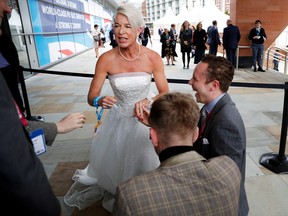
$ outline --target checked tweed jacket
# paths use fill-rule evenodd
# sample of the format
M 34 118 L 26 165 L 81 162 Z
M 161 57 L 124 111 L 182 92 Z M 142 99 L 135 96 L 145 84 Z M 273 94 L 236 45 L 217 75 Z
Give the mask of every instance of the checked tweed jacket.
M 240 185 L 240 173 L 238 167 L 229 157 L 225 156 L 214 158 L 210 160 L 206 160 L 200 155 L 194 151 L 190 151 L 169 158 L 163 162 L 157 169 L 135 177 L 118 186 L 116 196 L 116 201 L 113 212 L 113 215 L 119 216 L 130 215 L 164 216 L 175 215 L 211 216 L 212 215 L 234 216 L 238 214 L 238 209 Z

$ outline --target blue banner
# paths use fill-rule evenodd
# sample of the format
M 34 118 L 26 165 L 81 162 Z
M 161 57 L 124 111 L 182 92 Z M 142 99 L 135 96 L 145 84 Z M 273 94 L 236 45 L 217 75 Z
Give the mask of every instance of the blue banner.
M 41 20 L 42 30 L 44 32 L 61 32 L 82 31 L 86 31 L 84 9 L 83 3 L 76 0 L 54 0 L 54 3 L 57 3 L 57 6 L 50 3 L 46 3 L 41 1 L 38 2 L 38 6 L 39 14 Z

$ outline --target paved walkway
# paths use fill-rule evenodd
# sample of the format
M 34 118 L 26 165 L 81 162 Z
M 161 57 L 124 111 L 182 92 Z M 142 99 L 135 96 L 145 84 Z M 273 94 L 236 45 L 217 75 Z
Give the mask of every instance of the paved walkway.
M 288 193 L 288 175 L 278 175 L 266 169 L 259 164 L 259 158 L 263 153 L 272 152 L 278 152 L 283 104 L 283 90 L 233 87 L 231 87 L 229 91 L 243 118 L 246 129 L 247 137 L 246 189 L 250 208 L 250 216 L 288 215 L 288 206 L 286 200 Z M 95 113 L 95 109 L 87 104 L 87 95 L 91 80 L 90 78 L 83 78 L 64 76 L 42 74 L 38 74 L 26 80 L 26 82 L 32 114 L 44 116 L 46 121 L 57 121 L 68 113 L 79 111 L 84 112 L 87 118 L 87 122 L 83 128 L 64 135 L 58 135 L 55 142 L 52 147 L 49 147 L 46 153 L 40 156 L 46 170 L 48 177 L 54 172 L 56 166 L 61 162 L 78 161 L 88 161 L 90 145 L 96 120 Z M 50 68 L 49 70 L 63 71 L 85 73 L 93 74 L 96 61 L 94 50 L 92 49 Z M 234 82 L 277 83 L 283 83 L 288 80 L 288 76 L 272 71 L 254 73 L 251 69 L 240 69 L 235 72 Z M 177 49 L 179 57 L 177 59 L 176 66 L 165 66 L 165 71 L 167 78 L 190 79 L 195 65 L 190 63 L 190 70 L 182 69 L 181 56 L 178 45 Z M 175 91 L 179 91 L 192 93 L 191 87 L 187 84 L 169 84 L 170 90 Z M 63 204 L 63 197 L 59 195 L 59 199 L 62 203 L 63 209 L 63 214 L 68 216 L 72 214 L 73 208 L 68 207 Z M 161 46 L 159 40 L 154 39 L 152 47 L 150 44 L 147 46 L 160 53 Z M 107 81 L 102 90 L 103 95 L 112 93 Z M 111 48 L 107 45 L 108 47 L 100 49 L 100 54 Z M 166 65 L 166 59 L 162 60 Z M 155 86 L 151 87 L 155 92 Z

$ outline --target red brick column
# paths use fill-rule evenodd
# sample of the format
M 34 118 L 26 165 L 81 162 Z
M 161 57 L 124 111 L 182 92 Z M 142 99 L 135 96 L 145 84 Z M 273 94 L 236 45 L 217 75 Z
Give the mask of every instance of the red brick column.
M 269 47 L 286 27 L 288 24 L 288 1 L 286 0 L 230 0 L 230 14 L 233 23 L 239 27 L 241 35 L 241 39 L 239 45 L 244 46 L 251 45 L 251 41 L 248 40 L 249 30 L 254 27 L 255 20 L 260 19 L 262 23 L 262 26 L 265 30 L 268 38 L 265 44 L 265 50 Z M 240 56 L 251 56 L 251 49 L 240 49 Z

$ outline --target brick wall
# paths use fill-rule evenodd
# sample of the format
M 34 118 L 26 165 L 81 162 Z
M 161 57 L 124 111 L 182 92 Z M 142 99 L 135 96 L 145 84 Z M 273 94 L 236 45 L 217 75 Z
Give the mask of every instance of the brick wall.
M 254 27 L 255 20 L 260 19 L 262 23 L 262 26 L 265 30 L 268 38 L 265 44 L 265 50 L 270 46 L 286 27 L 288 24 L 288 0 L 232 0 L 230 2 L 231 18 L 234 24 L 238 26 L 240 30 L 241 35 L 241 39 L 239 44 L 244 46 L 251 45 L 251 41 L 248 40 L 250 29 Z M 240 49 L 240 56 L 251 56 L 251 49 Z

